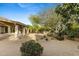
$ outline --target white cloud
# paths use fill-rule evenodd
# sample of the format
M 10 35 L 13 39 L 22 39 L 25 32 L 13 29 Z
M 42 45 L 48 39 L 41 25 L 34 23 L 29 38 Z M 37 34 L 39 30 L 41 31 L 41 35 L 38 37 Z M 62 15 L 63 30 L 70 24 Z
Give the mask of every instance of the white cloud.
M 18 3 L 18 5 L 22 8 L 27 8 L 33 6 L 31 4 L 25 3 Z
M 21 8 L 25 8 L 27 6 L 23 3 L 18 3 L 18 4 Z

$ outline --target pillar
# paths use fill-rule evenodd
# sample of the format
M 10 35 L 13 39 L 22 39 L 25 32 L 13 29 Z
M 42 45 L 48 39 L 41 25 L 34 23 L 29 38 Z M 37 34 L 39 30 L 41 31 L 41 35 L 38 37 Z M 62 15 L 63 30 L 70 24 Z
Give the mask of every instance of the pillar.
M 15 25 L 15 37 L 19 36 L 18 35 L 18 25 Z
M 27 27 L 26 32 L 27 30 L 27 34 L 29 34 L 29 29 Z
M 0 35 L 1 33 L 1 26 L 0 28 Z
M 26 28 L 24 26 L 23 30 L 23 34 L 24 36 L 26 31 L 25 30 Z
M 11 33 L 11 30 L 9 25 L 8 28 L 8 33 Z

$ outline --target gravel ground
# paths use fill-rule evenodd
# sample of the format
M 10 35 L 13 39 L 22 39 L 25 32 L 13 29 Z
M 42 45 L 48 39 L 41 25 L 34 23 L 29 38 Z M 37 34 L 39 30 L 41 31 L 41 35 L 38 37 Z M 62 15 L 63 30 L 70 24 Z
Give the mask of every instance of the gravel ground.
M 38 41 L 44 48 L 44 50 L 42 56 L 79 56 L 79 42 L 75 41 L 67 40 L 60 41 L 56 40 L 51 40 L 47 41 L 43 40 L 38 40 Z M 25 41 L 26 40 L 21 40 L 13 41 L 6 39 L 5 40 L 1 40 L 0 43 L 0 56 L 20 56 L 21 54 L 19 49 L 21 45 L 21 43 Z M 27 40 L 29 39 L 28 37 Z M 23 39 L 23 38 L 22 37 L 22 39 Z
M 44 48 L 43 56 L 79 56 L 79 42 L 68 40 L 61 41 L 55 40 L 52 40 L 48 41 L 39 41 L 39 42 Z
M 27 40 L 25 39 L 24 38 L 26 38 L 27 37 L 21 38 L 23 39 L 16 40 L 12 40 L 8 39 L 8 38 L 0 41 L 0 56 L 20 56 L 21 55 L 20 51 L 21 43 L 25 42 L 26 41 L 29 40 L 28 37 L 27 38 Z M 13 37 L 12 36 L 12 38 L 13 38 Z
M 20 42 L 9 41 L 7 40 L 3 40 L 1 41 L 0 42 L 0 56 L 16 56 L 21 54 L 19 50 L 20 44 L 21 46 Z

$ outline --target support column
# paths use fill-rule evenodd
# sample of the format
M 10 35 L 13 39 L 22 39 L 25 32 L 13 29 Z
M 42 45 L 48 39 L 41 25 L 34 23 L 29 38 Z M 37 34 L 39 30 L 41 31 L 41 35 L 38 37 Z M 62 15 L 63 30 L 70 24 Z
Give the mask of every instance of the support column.
M 19 36 L 18 35 L 18 25 L 15 25 L 15 37 Z
M 0 28 L 0 35 L 1 33 L 1 26 Z
M 11 33 L 11 30 L 9 25 L 8 28 L 8 33 Z
M 25 30 L 26 28 L 24 26 L 23 31 L 23 35 L 25 35 Z
M 27 27 L 26 32 L 27 30 L 27 34 L 29 34 L 29 29 Z

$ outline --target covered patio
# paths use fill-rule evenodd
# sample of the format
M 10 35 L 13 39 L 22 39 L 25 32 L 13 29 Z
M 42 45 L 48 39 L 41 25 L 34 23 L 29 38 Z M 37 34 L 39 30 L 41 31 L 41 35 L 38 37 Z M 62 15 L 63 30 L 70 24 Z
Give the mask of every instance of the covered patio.
M 28 32 L 27 31 L 26 25 L 20 22 L 9 20 L 4 18 L 0 18 L 0 34 L 7 34 L 5 33 L 11 34 L 11 33 L 15 35 L 15 37 L 19 36 L 20 35 L 24 35 Z

